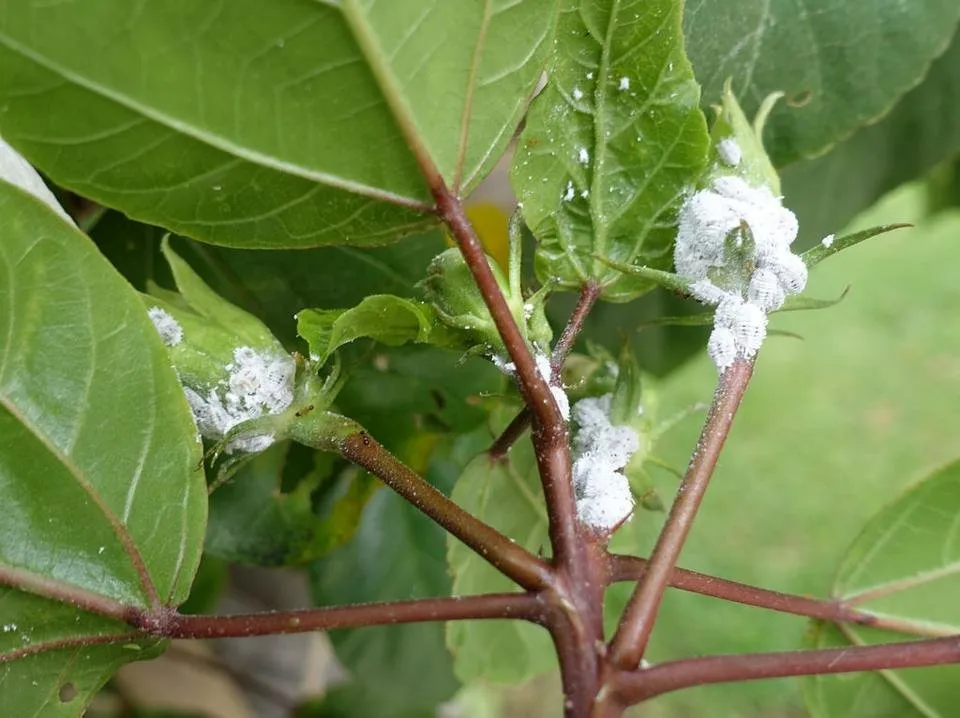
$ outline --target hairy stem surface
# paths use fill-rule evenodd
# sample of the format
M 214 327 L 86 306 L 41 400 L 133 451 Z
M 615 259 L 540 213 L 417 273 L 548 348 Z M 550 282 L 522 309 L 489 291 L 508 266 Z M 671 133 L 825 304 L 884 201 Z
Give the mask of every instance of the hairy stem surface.
M 688 535 L 731 427 L 734 416 L 752 376 L 753 363 L 739 358 L 722 374 L 701 436 L 668 517 L 642 577 L 625 611 L 619 627 L 611 643 L 611 662 L 622 669 L 632 669 L 638 666 L 646 648 L 665 588 Z
M 875 615 L 854 609 L 836 600 L 824 600 L 782 593 L 679 568 L 673 568 L 668 577 L 668 586 L 683 591 L 712 597 L 731 602 L 814 619 L 880 627 L 883 620 Z M 611 581 L 639 580 L 644 574 L 649 561 L 637 557 L 613 555 Z
M 514 619 L 542 623 L 544 619 L 544 606 L 535 594 L 510 593 L 463 597 L 450 597 L 379 603 L 234 615 L 183 615 L 174 613 L 155 623 L 145 619 L 140 627 L 148 632 L 168 638 L 184 638 L 201 639 L 285 634 L 406 623 L 471 619 Z
M 492 527 L 465 511 L 395 457 L 384 447 L 365 432 L 361 431 L 344 439 L 339 448 L 341 455 L 379 478 L 417 508 L 463 542 L 500 571 L 528 590 L 538 590 L 553 583 L 553 575 L 550 566 Z
M 578 302 L 552 352 L 551 363 L 553 379 L 558 382 L 566 358 L 570 352 L 602 290 L 600 286 L 594 283 L 588 283 L 582 288 Z M 512 446 L 525 432 L 531 422 L 531 414 L 529 408 L 523 408 L 491 446 L 489 453 L 495 459 L 504 457 Z
M 672 661 L 646 669 L 621 672 L 615 680 L 615 690 L 625 704 L 634 704 L 671 691 L 708 684 L 811 675 L 908 668 L 960 663 L 960 637 L 944 638 L 888 644 L 798 651 L 713 656 Z

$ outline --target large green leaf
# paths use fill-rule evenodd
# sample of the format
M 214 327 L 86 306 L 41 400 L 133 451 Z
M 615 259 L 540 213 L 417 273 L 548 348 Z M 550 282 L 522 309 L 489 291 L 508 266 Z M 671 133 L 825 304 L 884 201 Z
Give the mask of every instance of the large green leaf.
M 917 627 L 916 632 L 925 635 L 960 635 L 960 463 L 953 463 L 933 473 L 871 519 L 841 561 L 832 590 L 835 598 L 853 602 L 864 610 Z M 805 685 L 808 704 L 815 718 L 891 718 L 904 716 L 952 716 L 960 699 L 960 667 L 951 666 L 919 671 L 885 672 L 842 677 L 826 676 L 808 678 Z M 817 625 L 807 643 L 812 646 L 857 645 L 901 639 L 905 637 L 854 626 L 830 627 Z
M 750 116 L 769 93 L 783 91 L 788 97 L 773 113 L 768 124 L 767 147 L 776 163 L 780 165 L 822 153 L 863 125 L 876 121 L 925 76 L 931 61 L 945 50 L 960 18 L 960 6 L 953 0 L 928 0 L 924 2 L 901 2 L 897 0 L 808 0 L 802 3 L 791 0 L 691 0 L 687 5 L 684 24 L 690 57 L 708 102 L 718 101 L 725 80 L 732 77 L 734 90 Z
M 4 236 L 0 248 L 0 458 L 0 503 L 5 507 L 0 527 L 0 577 L 9 586 L 77 590 L 139 609 L 178 605 L 186 598 L 199 560 L 206 514 L 206 498 L 195 426 L 161 341 L 134 291 L 113 271 L 88 239 L 40 202 L 9 185 L 0 182 L 0 213 Z M 13 715 L 79 715 L 95 691 L 120 663 L 148 655 L 151 642 L 136 637 L 128 625 L 88 614 L 76 608 L 5 587 L 0 598 L 0 688 L 4 710 Z
M 958 291 L 952 268 L 958 252 L 960 213 L 954 211 L 908 229 L 881 236 L 839 254 L 812 270 L 807 291 L 811 296 L 834 297 L 851 284 L 846 301 L 821 312 L 788 312 L 771 317 L 771 327 L 803 335 L 805 342 L 770 336 L 760 352 L 754 377 L 680 562 L 684 567 L 793 593 L 828 596 L 836 564 L 865 521 L 903 488 L 906 481 L 956 458 L 960 419 L 955 398 L 960 390 L 960 332 L 954 330 Z M 697 654 L 791 649 L 799 643 L 805 624 L 799 619 L 678 592 L 668 592 L 660 612 L 649 659 L 655 662 Z M 799 681 L 783 680 L 699 688 L 658 699 L 655 706 L 663 718 L 682 718 L 693 715 L 733 715 L 744 718 L 790 715 L 802 709 Z M 677 371 L 660 385 L 661 414 L 668 415 L 692 403 L 709 400 L 716 383 L 716 370 L 704 356 Z M 659 441 L 657 454 L 672 466 L 683 467 L 697 443 L 698 421 L 682 422 Z M 649 553 L 661 523 L 655 514 L 640 513 L 616 535 L 621 550 Z M 896 196 L 857 223 L 866 227 L 910 218 L 923 189 Z M 665 473 L 657 481 L 666 501 L 676 491 L 676 478 Z M 622 607 L 631 586 L 617 586 L 609 592 L 612 602 Z
M 409 343 L 417 343 L 447 346 L 465 345 L 466 341 L 458 341 L 457 333 L 441 322 L 433 305 L 414 301 L 391 295 L 376 294 L 367 297 L 354 308 L 342 310 L 320 309 L 307 309 L 297 314 L 298 334 L 307 341 L 312 355 L 323 363 L 340 347 L 362 338 L 369 338 L 389 346 L 398 346 Z
M 682 194 L 693 186 L 706 160 L 709 141 L 705 120 L 698 107 L 699 89 L 685 55 L 681 30 L 681 4 L 672 0 L 565 0 L 558 28 L 550 82 L 531 110 L 512 171 L 512 181 L 521 201 L 526 222 L 538 240 L 537 271 L 540 278 L 556 280 L 563 288 L 576 289 L 591 279 L 602 283 L 606 300 L 626 301 L 653 287 L 624 276 L 597 260 L 594 255 L 629 264 L 636 258 L 667 268 L 674 231 L 674 212 Z
M 475 186 L 507 145 L 538 75 L 555 18 L 555 0 L 475 0 L 455 3 L 412 0 L 273 1 L 243 0 L 190 6 L 176 0 L 148 0 L 134 5 L 120 0 L 94 0 L 83 4 L 0 1 L 0 100 L 0 133 L 62 185 L 142 219 L 212 243 L 246 247 L 306 247 L 324 244 L 386 242 L 423 225 L 431 198 L 407 140 L 414 139 L 456 190 Z
M 453 500 L 464 509 L 512 538 L 520 545 L 534 552 L 541 552 L 549 548 L 546 510 L 540 487 L 532 443 L 522 439 L 511 449 L 506 462 L 492 461 L 487 453 L 480 454 L 465 468 L 452 493 Z M 483 681 L 518 683 L 557 666 L 549 635 L 542 628 L 520 621 L 459 621 L 447 623 L 447 644 L 453 654 L 456 674 L 464 683 Z M 460 595 L 514 591 L 518 587 L 476 553 L 453 537 L 447 537 L 447 560 L 453 580 L 453 594 Z
M 800 221 L 800 236 L 796 246 L 810 246 L 826 235 L 835 232 L 884 194 L 908 180 L 922 176 L 938 164 L 960 152 L 960 36 L 956 36 L 948 51 L 934 63 L 924 81 L 901 100 L 888 116 L 876 124 L 864 128 L 822 157 L 798 163 L 785 169 L 782 175 L 785 202 L 797 215 Z

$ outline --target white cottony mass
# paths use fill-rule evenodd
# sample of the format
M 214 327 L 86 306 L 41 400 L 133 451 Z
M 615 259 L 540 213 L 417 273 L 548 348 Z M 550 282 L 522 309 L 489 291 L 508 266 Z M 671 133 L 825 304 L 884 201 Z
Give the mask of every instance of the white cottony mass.
M 293 385 L 296 364 L 289 355 L 266 356 L 249 347 L 241 347 L 234 350 L 234 361 L 225 367 L 229 373 L 226 380 L 208 390 L 205 395 L 186 386 L 185 393 L 201 435 L 213 439 L 222 439 L 233 427 L 246 420 L 281 413 L 293 402 Z M 234 451 L 249 452 L 261 451 L 271 445 L 274 437 L 266 434 L 235 439 L 224 449 L 229 453 Z
M 573 416 L 579 427 L 574 443 L 573 479 L 578 516 L 581 521 L 595 530 L 609 533 L 633 514 L 634 502 L 628 479 L 621 471 L 640 447 L 640 438 L 634 430 L 625 426 L 614 426 L 609 418 L 612 395 L 608 394 L 602 397 L 582 399 L 573 407 Z
M 723 176 L 689 197 L 681 208 L 674 260 L 677 273 L 692 283 L 691 292 L 701 302 L 717 306 L 713 333 L 708 344 L 708 352 L 721 374 L 737 357 L 752 358 L 759 349 L 766 335 L 767 313 L 782 307 L 787 295 L 801 292 L 807 282 L 807 268 L 801 258 L 791 252 L 790 247 L 798 233 L 797 219 L 767 187 L 752 187 L 739 176 Z M 743 237 L 732 233 L 748 229 L 753 242 L 753 256 L 748 258 L 751 271 L 745 286 L 718 286 L 710 275 L 737 276 L 736 267 L 728 267 L 728 237 L 735 236 L 742 247 Z
M 534 356 L 538 372 L 548 385 L 563 419 L 568 422 L 570 415 L 570 409 L 569 400 L 563 388 L 552 382 L 552 365 L 549 357 L 543 354 L 537 353 Z M 490 359 L 500 371 L 511 376 L 515 375 L 516 368 L 514 363 L 499 356 L 494 356 Z

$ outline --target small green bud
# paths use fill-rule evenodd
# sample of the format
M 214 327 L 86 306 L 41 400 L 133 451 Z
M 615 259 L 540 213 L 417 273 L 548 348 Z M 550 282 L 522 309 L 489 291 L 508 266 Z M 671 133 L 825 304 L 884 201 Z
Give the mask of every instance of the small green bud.
M 421 284 L 424 289 L 426 298 L 436 310 L 441 321 L 448 326 L 465 334 L 467 343 L 484 346 L 491 354 L 503 354 L 505 350 L 499 334 L 468 266 L 457 248 L 450 248 L 434 258 L 428 267 L 426 277 Z M 545 296 L 535 296 L 525 302 L 520 292 L 512 288 L 495 262 L 487 255 L 487 262 L 500 289 L 522 333 L 534 344 L 543 347 L 548 347 L 552 334 L 544 309 Z

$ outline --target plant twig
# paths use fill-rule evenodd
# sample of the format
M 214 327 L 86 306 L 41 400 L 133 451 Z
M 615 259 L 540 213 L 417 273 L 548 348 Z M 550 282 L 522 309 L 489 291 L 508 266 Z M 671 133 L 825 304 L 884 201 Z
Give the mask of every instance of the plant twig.
M 910 668 L 960 663 L 960 636 L 877 645 L 735 655 L 720 655 L 671 661 L 645 669 L 621 672 L 613 677 L 613 690 L 624 704 L 630 705 L 676 690 L 710 684 L 813 675 Z
M 882 618 L 866 612 L 859 611 L 835 600 L 824 600 L 782 593 L 679 568 L 673 568 L 668 577 L 668 584 L 671 588 L 741 604 L 815 619 L 879 627 Z M 631 556 L 611 555 L 611 580 L 619 582 L 639 579 L 643 576 L 648 562 L 644 559 Z
M 636 669 L 644 653 L 665 588 L 691 528 L 730 429 L 735 414 L 752 376 L 753 363 L 739 358 L 722 373 L 704 428 L 685 476 L 645 571 L 625 611 L 619 627 L 611 643 L 611 662 L 621 669 Z
M 572 348 L 589 314 L 603 289 L 595 282 L 589 282 L 581 288 L 579 299 L 560 337 L 554 347 L 551 358 L 553 380 L 558 380 L 565 360 Z M 502 459 L 512 446 L 523 434 L 529 425 L 531 418 L 530 409 L 524 408 L 514 418 L 503 432 L 490 447 L 489 453 L 493 459 Z
M 491 445 L 488 452 L 492 460 L 498 461 L 504 459 L 512 446 L 523 436 L 530 424 L 531 416 L 529 409 L 525 408 L 520 411 L 517 414 L 506 428 Z
M 507 593 L 462 597 L 449 597 L 319 608 L 231 615 L 183 615 L 174 613 L 157 622 L 144 619 L 138 627 L 150 633 L 168 638 L 202 639 L 287 634 L 393 624 L 471 619 L 518 619 L 540 624 L 544 621 L 544 608 L 539 596 L 531 593 Z
M 533 438 L 540 477 L 547 506 L 552 553 L 556 561 L 562 565 L 577 565 L 581 553 L 571 475 L 571 464 L 566 432 L 566 423 L 561 415 L 546 378 L 540 375 L 533 356 L 494 277 L 481 244 L 467 218 L 461 202 L 449 190 L 441 178 L 427 176 L 436 202 L 438 214 L 450 230 L 459 247 L 515 367 L 520 391 L 536 422 Z
M 408 467 L 363 430 L 348 436 L 340 442 L 338 449 L 340 455 L 375 475 L 413 505 L 467 545 L 496 568 L 527 590 L 538 590 L 553 583 L 550 566 L 487 524 L 465 511 Z
M 586 320 L 602 292 L 602 287 L 595 282 L 589 281 L 581 289 L 578 301 L 560 337 L 554 346 L 551 359 L 555 375 L 561 371 L 564 361 L 572 349 L 581 331 Z
M 589 715 L 597 693 L 598 667 L 598 656 L 590 637 L 582 634 L 570 620 L 571 616 L 567 615 L 565 620 L 557 615 L 550 625 L 550 632 L 558 658 L 563 689 L 564 705 L 564 715 L 573 718 Z

